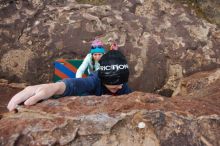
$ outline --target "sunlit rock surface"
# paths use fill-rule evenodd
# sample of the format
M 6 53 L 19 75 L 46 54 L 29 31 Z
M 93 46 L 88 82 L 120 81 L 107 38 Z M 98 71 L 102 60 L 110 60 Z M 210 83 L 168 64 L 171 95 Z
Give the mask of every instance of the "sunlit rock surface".
M 26 85 L 24 84 L 18 83 L 20 84 L 14 83 L 10 83 L 6 80 L 4 79 L 0 79 L 0 114 L 4 113 L 8 111 L 6 108 L 8 103 L 12 96 L 16 94 L 18 92 L 22 90 Z
M 220 1 L 218 0 L 177 0 L 183 3 L 184 5 L 184 3 L 189 5 L 190 6 L 196 11 L 197 15 L 198 16 L 207 20 L 210 22 L 215 23 L 220 27 Z
M 220 146 L 220 140 L 220 105 L 220 87 L 219 76 L 220 52 L 219 48 L 220 42 L 220 32 L 218 24 L 218 8 L 218 1 L 197 1 L 200 7 L 210 19 L 199 17 L 197 11 L 190 6 L 173 0 L 149 0 L 145 1 L 139 0 L 127 0 L 98 1 L 98 5 L 78 3 L 74 0 L 55 0 L 51 1 L 39 0 L 26 1 L 20 0 L 0 0 L 0 77 L 8 80 L 0 80 L 0 113 L 6 112 L 6 106 L 11 97 L 25 86 L 10 82 L 25 82 L 29 84 L 51 82 L 53 67 L 53 61 L 60 58 L 71 59 L 83 59 L 88 51 L 91 41 L 96 37 L 100 38 L 108 49 L 112 41 L 118 42 L 120 49 L 126 56 L 129 62 L 131 73 L 130 84 L 134 89 L 153 92 L 172 97 L 168 98 L 155 94 L 136 92 L 129 95 L 119 96 L 107 96 L 67 97 L 56 100 L 50 99 L 31 107 L 20 106 L 15 112 L 0 114 L 0 145 L 65 145 L 122 146 L 197 146 Z M 211 5 L 213 11 L 208 11 Z
M 95 5 L 78 3 L 74 0 L 58 0 L 48 1 L 40 0 L 28 1 L 0 0 L 0 29 L 1 33 L 0 46 L 0 78 L 5 78 L 13 82 L 25 82 L 30 84 L 50 82 L 52 77 L 53 67 L 53 61 L 60 58 L 70 59 L 83 59 L 88 51 L 91 41 L 96 37 L 100 38 L 105 44 L 107 50 L 112 41 L 118 42 L 120 49 L 126 56 L 129 62 L 131 72 L 130 85 L 135 89 L 142 91 L 155 92 L 160 93 L 169 89 L 171 95 L 177 88 L 181 79 L 198 71 L 214 69 L 219 67 L 220 61 L 220 53 L 219 49 L 220 39 L 220 31 L 218 26 L 207 21 L 197 16 L 196 12 L 189 6 L 177 1 L 171 0 L 170 1 L 164 0 L 157 1 L 153 0 L 144 1 L 138 0 L 122 1 L 124 0 L 100 1 L 100 5 Z
M 0 125 L 0 144 L 5 145 L 86 145 L 101 146 L 105 145 L 114 146 L 118 145 L 127 146 L 132 146 L 136 145 L 143 146 L 170 146 L 181 145 L 185 146 L 204 145 L 210 145 L 217 146 L 220 144 L 219 137 L 220 124 L 219 107 L 214 107 L 211 102 L 194 99 L 176 98 L 165 98 L 158 95 L 138 92 L 135 92 L 129 95 L 117 96 L 107 96 L 67 97 L 56 100 L 48 100 L 40 103 L 35 106 L 26 107 L 20 106 L 17 111 L 5 114 L 1 116 Z
M 119 145 L 124 146 L 174 146 L 178 145 L 185 146 L 193 146 L 197 145 L 212 146 L 220 146 L 220 98 L 219 69 L 211 71 L 196 73 L 188 77 L 181 80 L 178 90 L 174 92 L 176 95 L 170 98 L 165 97 L 155 94 L 139 92 L 135 92 L 128 95 L 118 96 L 112 96 L 108 95 L 100 96 L 86 96 L 78 97 L 74 96 L 57 99 L 51 99 L 43 101 L 33 106 L 20 106 L 13 112 L 1 114 L 0 119 L 0 145 L 53 145 L 81 145 L 86 146 L 90 145 L 95 146 L 115 146 Z M 5 93 L 10 90 L 10 95 L 16 91 L 20 90 L 25 86 L 22 84 L 10 84 L 5 80 L 1 80 L 1 89 L 5 89 Z M 4 95 L 0 94 L 1 98 Z
M 220 99 L 220 95 L 216 94 L 216 93 L 220 92 L 220 68 L 215 70 L 203 72 L 199 72 L 187 77 L 182 79 L 179 84 L 177 90 L 176 89 L 173 95 L 174 96 L 179 95 L 177 96 L 191 97 L 195 97 L 199 98 L 206 97 L 215 96 Z

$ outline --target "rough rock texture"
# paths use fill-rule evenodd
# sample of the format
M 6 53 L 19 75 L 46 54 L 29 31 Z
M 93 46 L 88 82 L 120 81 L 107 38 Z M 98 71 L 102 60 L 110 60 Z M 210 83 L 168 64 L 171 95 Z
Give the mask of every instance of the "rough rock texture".
M 55 0 L 51 1 L 39 0 L 28 1 L 20 0 L 10 0 L 12 1 L 0 0 L 0 29 L 1 33 L 0 44 L 0 78 L 5 78 L 13 82 L 26 82 L 30 84 L 50 82 L 53 68 L 52 62 L 57 59 L 62 58 L 82 59 L 88 51 L 90 43 L 96 36 L 105 42 L 107 49 L 112 40 L 118 42 L 121 51 L 126 55 L 130 65 L 131 72 L 130 85 L 135 89 L 145 91 L 163 93 L 168 96 L 172 95 L 173 91 L 177 89 L 180 79 L 193 73 L 204 70 L 208 70 L 218 68 L 220 63 L 220 53 L 219 49 L 220 39 L 220 31 L 217 26 L 197 17 L 196 13 L 188 6 L 173 0 L 162 0 L 158 1 L 152 0 L 145 1 L 137 0 L 123 1 L 125 0 L 99 1 L 102 5 L 80 4 L 73 0 Z
M 28 145 L 32 146 L 41 145 L 49 145 L 86 146 L 90 145 L 95 146 L 161 146 L 174 146 L 178 145 L 185 146 L 219 146 L 220 144 L 220 93 L 219 69 L 206 72 L 196 73 L 186 78 L 182 79 L 178 88 L 180 90 L 173 92 L 177 95 L 171 98 L 163 97 L 156 94 L 137 92 L 132 93 L 128 95 L 118 96 L 112 96 L 108 95 L 102 96 L 98 96 L 66 97 L 58 99 L 51 99 L 41 102 L 34 106 L 20 106 L 13 112 L 0 115 L 0 145 L 14 145 L 19 146 Z M 2 80 L 0 85 L 5 86 L 7 85 L 14 89 L 22 88 L 23 84 L 8 84 L 6 80 Z
M 198 2 L 197 0 L 198 7 L 202 13 L 210 22 L 214 22 L 215 23 L 220 27 L 220 1 L 218 0 L 199 0 Z
M 165 56 L 167 77 L 166 78 L 165 83 L 161 90 L 167 90 L 165 89 L 175 90 L 178 84 L 180 79 L 193 73 L 202 70 L 218 67 L 219 65 L 219 54 L 219 47 L 216 45 L 219 44 L 219 39 L 213 39 L 213 34 L 212 30 L 218 30 L 218 28 L 214 26 L 209 24 L 202 20 L 197 20 L 199 19 L 194 16 L 193 12 L 187 14 L 188 7 L 183 7 L 179 4 L 172 4 L 166 1 L 161 1 L 156 3 L 152 0 L 137 8 L 136 13 L 142 16 L 146 13 L 145 17 L 150 21 L 147 21 L 146 28 L 151 28 L 150 36 L 147 32 L 145 37 L 150 38 L 150 43 L 144 41 L 147 45 L 148 51 L 152 50 L 148 54 L 154 53 L 159 59 L 158 52 Z M 163 65 L 164 63 L 153 62 L 152 66 L 158 65 Z M 216 54 L 216 61 L 211 59 L 214 54 Z M 158 70 L 155 70 L 151 73 L 154 74 L 158 72 Z M 146 75 L 145 81 L 147 81 L 147 77 Z M 213 45 L 216 43 L 215 48 Z M 215 66 L 215 61 L 217 65 Z M 210 45 L 212 46 L 210 49 Z M 155 57 L 151 59 L 155 59 Z M 150 67 L 149 65 L 146 67 Z
M 83 58 L 89 50 L 90 42 L 96 37 L 100 38 L 108 49 L 110 41 L 117 41 L 122 52 L 126 55 L 130 65 L 131 73 L 130 85 L 135 89 L 146 91 L 156 91 L 163 95 L 174 97 L 166 98 L 156 94 L 137 92 L 122 96 L 108 96 L 67 97 L 56 100 L 50 99 L 29 107 L 19 106 L 18 110 L 0 115 L 0 145 L 28 145 L 32 146 L 41 145 L 66 145 L 121 146 L 202 146 L 220 146 L 220 140 L 220 78 L 219 66 L 220 62 L 220 31 L 218 26 L 208 22 L 214 22 L 218 24 L 218 9 L 209 10 L 209 5 L 213 8 L 218 7 L 219 1 L 207 1 L 197 0 L 197 7 L 209 13 L 203 13 L 206 17 L 202 19 L 197 17 L 197 10 L 192 10 L 191 6 L 172 0 L 146 0 L 98 0 L 91 3 L 99 5 L 84 4 L 85 0 L 54 0 L 50 1 L 42 0 L 27 1 L 23 0 L 0 0 L 0 78 L 5 78 L 10 81 L 0 80 L 0 95 L 1 99 L 0 112 L 5 112 L 5 107 L 10 97 L 24 87 L 10 82 L 26 82 L 30 84 L 50 81 L 52 74 L 52 62 L 59 58 Z
M 48 100 L 40 103 L 35 106 L 27 107 L 19 107 L 15 113 L 9 113 L 2 115 L 0 122 L 0 145 L 53 145 L 73 145 L 113 146 L 119 145 L 124 146 L 132 146 L 136 145 L 141 146 L 174 146 L 178 145 L 185 146 L 193 146 L 198 145 L 211 146 L 218 146 L 220 143 L 220 137 L 219 133 L 220 129 L 220 107 L 213 107 L 212 103 L 200 101 L 196 99 L 190 99 L 176 98 L 173 100 L 164 98 L 158 95 L 138 92 L 129 95 L 119 96 L 106 96 L 68 97 L 55 100 Z M 205 104 L 207 109 L 205 110 L 202 104 Z
M 177 90 L 175 90 L 173 96 L 179 95 L 177 96 L 191 97 L 195 97 L 200 98 L 208 96 L 212 96 L 219 92 L 220 90 L 220 69 L 216 69 L 218 70 L 214 70 L 205 72 L 200 72 L 192 75 L 188 77 L 182 79 L 179 84 Z
M 10 83 L 6 80 L 2 79 L 0 79 L 0 100 L 1 98 L 0 103 L 0 114 L 3 113 L 7 112 L 8 111 L 7 108 L 6 109 L 8 103 L 12 96 L 16 94 L 18 92 L 22 90 L 26 85 L 24 84 Z
M 178 0 L 189 5 L 193 8 L 194 8 L 198 16 L 204 18 L 210 22 L 215 23 L 219 26 L 220 26 L 220 1 L 218 0 Z

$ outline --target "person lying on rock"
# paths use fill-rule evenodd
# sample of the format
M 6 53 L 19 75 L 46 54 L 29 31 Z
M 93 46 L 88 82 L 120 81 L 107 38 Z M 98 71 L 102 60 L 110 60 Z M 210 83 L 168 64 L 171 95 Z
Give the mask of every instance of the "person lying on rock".
M 36 103 L 41 100 L 47 99 L 55 95 L 62 97 L 65 96 L 84 95 L 93 95 L 100 96 L 104 94 L 115 95 L 119 95 L 128 94 L 133 91 L 128 87 L 129 70 L 127 62 L 125 56 L 119 51 L 115 50 L 111 50 L 106 53 L 102 57 L 99 62 L 100 63 L 100 67 L 98 71 L 93 73 L 86 78 L 67 78 L 55 83 L 42 84 L 33 86 L 28 86 L 23 90 L 12 97 L 8 104 L 7 108 L 11 111 L 15 109 L 20 103 L 24 102 L 25 105 L 32 105 Z

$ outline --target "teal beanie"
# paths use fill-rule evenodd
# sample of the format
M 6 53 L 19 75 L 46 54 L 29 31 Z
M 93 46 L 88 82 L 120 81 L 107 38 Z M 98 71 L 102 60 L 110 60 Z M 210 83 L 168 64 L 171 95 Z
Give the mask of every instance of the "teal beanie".
M 105 53 L 105 49 L 102 47 L 92 47 L 90 51 L 91 54 L 97 53 L 101 53 L 104 54 Z

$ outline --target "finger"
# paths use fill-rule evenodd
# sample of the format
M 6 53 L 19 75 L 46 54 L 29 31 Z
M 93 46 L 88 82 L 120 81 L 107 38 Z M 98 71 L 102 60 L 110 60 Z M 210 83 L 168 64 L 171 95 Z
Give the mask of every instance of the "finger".
M 29 91 L 25 89 L 21 91 L 12 97 L 12 98 L 9 102 L 7 107 L 9 110 L 10 111 L 14 110 L 17 106 L 19 104 L 23 102 L 35 93 Z
M 24 102 L 25 105 L 33 105 L 37 103 L 39 101 L 43 99 L 45 99 L 45 95 L 44 92 L 38 92 L 38 93 L 34 95 Z

